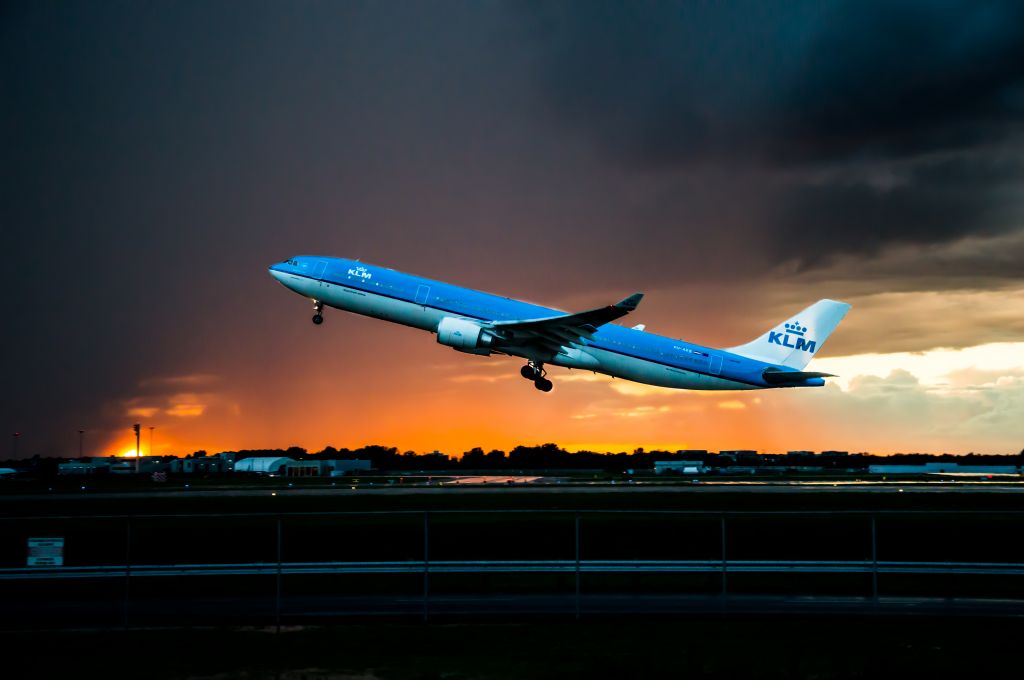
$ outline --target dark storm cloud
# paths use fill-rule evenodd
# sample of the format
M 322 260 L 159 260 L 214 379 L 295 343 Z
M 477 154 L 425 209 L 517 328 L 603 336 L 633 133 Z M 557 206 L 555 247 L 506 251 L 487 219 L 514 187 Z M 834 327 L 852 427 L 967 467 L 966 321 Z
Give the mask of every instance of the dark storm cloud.
M 539 50 L 538 75 L 551 108 L 577 131 L 582 132 L 620 159 L 642 169 L 691 163 L 705 157 L 731 153 L 752 143 L 762 122 L 750 121 L 751 112 L 763 116 L 771 93 L 772 69 L 791 70 L 795 67 L 787 44 L 767 34 L 756 40 L 758 32 L 785 33 L 784 16 L 789 10 L 763 11 L 748 3 L 739 13 L 720 3 L 632 3 L 602 2 L 598 3 L 534 3 L 526 14 L 526 25 Z
M 542 48 L 541 72 L 547 98 L 558 113 L 624 159 L 640 166 L 685 165 L 710 158 L 729 157 L 767 162 L 826 161 L 868 154 L 884 156 L 966 145 L 999 138 L 1019 128 L 1024 111 L 1024 5 L 1013 1 L 993 2 L 906 0 L 901 2 L 769 3 L 599 3 L 534 5 L 527 22 Z
M 542 47 L 538 75 L 555 116 L 631 170 L 662 175 L 703 172 L 711 165 L 762 171 L 772 199 L 758 204 L 769 209 L 748 213 L 746 236 L 768 243 L 771 262 L 792 257 L 802 268 L 826 263 L 836 254 L 873 254 L 893 243 L 942 243 L 973 234 L 992 234 L 1022 226 L 1020 202 L 998 205 L 1007 184 L 1021 182 L 1020 166 L 978 156 L 976 150 L 1019 143 L 1024 125 L 1024 5 L 1017 2 L 896 2 L 779 3 L 666 3 L 534 6 L 526 22 Z M 867 179 L 852 180 L 837 169 L 850 168 L 887 173 L 889 164 L 924 159 L 895 187 L 882 187 Z
M 873 154 L 884 157 L 982 144 L 1020 131 L 1024 107 L 1024 4 L 1010 0 L 996 2 L 907 0 L 881 3 L 844 2 L 825 13 L 802 61 L 803 66 L 783 92 L 787 108 L 783 118 L 782 155 L 811 160 L 825 160 L 850 154 Z
M 875 164 L 855 177 L 833 176 L 821 182 L 803 181 L 787 191 L 772 227 L 778 238 L 772 251 L 777 258 L 794 260 L 805 268 L 823 264 L 840 255 L 875 256 L 889 246 L 905 244 L 945 243 L 969 236 L 989 236 L 1020 228 L 1024 207 L 1020 193 L 1024 180 L 1024 164 L 1016 159 L 998 159 L 985 155 L 959 156 L 920 162 L 907 169 L 884 172 Z

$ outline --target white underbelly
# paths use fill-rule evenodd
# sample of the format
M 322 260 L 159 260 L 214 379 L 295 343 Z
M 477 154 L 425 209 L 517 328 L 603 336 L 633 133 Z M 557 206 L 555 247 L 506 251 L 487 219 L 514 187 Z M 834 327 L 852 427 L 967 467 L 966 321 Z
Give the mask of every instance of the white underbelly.
M 304 294 L 322 301 L 327 306 L 354 313 L 384 320 L 433 332 L 442 318 L 451 314 L 419 304 L 340 285 L 320 282 L 309 285 Z
M 598 361 L 599 367 L 593 370 L 636 382 L 669 388 L 699 390 L 740 390 L 757 389 L 756 386 L 691 371 L 595 348 L 586 348 L 586 352 Z

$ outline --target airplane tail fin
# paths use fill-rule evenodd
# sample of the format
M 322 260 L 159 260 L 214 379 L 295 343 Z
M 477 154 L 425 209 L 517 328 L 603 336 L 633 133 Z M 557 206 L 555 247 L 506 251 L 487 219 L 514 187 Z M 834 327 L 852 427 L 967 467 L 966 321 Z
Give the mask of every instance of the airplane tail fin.
M 741 356 L 795 369 L 799 372 L 808 364 L 849 310 L 852 305 L 823 298 L 753 341 L 739 346 L 725 350 Z

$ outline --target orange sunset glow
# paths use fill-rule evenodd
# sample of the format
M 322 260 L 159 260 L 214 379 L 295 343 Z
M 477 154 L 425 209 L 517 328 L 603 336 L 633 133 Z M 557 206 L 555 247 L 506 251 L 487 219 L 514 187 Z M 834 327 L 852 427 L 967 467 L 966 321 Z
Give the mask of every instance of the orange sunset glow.
M 268 282 L 269 304 L 284 321 L 263 357 L 252 347 L 243 349 L 242 365 L 264 365 L 261 371 L 229 377 L 207 372 L 149 378 L 144 382 L 148 397 L 126 396 L 125 423 L 142 408 L 153 415 L 143 420 L 143 453 L 149 456 L 147 424 L 155 424 L 154 453 L 183 455 L 191 452 L 299 446 L 315 451 L 328 445 L 353 448 L 371 443 L 421 452 L 437 450 L 456 455 L 475 446 L 508 450 L 516 445 L 555 442 L 570 450 L 628 451 L 638 447 L 657 449 L 847 450 L 886 453 L 913 451 L 1007 453 L 1015 446 L 1016 421 L 1012 409 L 1024 392 L 1024 343 L 996 343 L 958 349 L 937 348 L 919 352 L 867 353 L 877 332 L 872 299 L 853 299 L 854 309 L 812 366 L 840 376 L 821 389 L 732 392 L 687 392 L 647 386 L 580 371 L 552 368 L 556 390 L 540 395 L 518 376 L 519 359 L 465 356 L 438 345 L 429 334 L 334 311 L 322 328 L 312 328 L 301 315 L 301 300 L 293 300 Z M 743 323 L 709 309 L 694 314 L 705 320 L 698 340 L 723 345 L 741 341 L 801 302 L 795 300 L 763 311 L 764 319 Z M 652 292 L 649 310 L 637 310 L 636 318 L 664 332 L 683 334 L 691 324 L 668 309 L 681 291 Z M 922 322 L 911 310 L 899 324 L 887 313 L 882 321 L 896 336 Z M 104 446 L 134 456 L 134 444 L 127 426 Z M 305 356 L 323 355 L 312 371 Z M 1007 298 L 1024 311 L 1024 296 Z M 718 328 L 706 323 L 713 313 L 721 320 Z M 903 302 L 913 311 L 917 295 Z M 976 319 L 989 312 L 979 307 Z M 388 357 L 402 357 L 390 366 Z

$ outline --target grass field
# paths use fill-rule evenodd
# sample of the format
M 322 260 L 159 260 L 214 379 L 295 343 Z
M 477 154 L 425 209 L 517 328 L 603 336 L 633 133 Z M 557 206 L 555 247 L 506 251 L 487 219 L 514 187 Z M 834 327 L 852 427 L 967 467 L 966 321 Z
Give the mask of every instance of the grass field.
M 277 635 L 256 630 L 212 631 L 140 631 L 128 633 L 6 634 L 5 678 L 72 677 L 237 680 L 428 680 L 507 680 L 523 678 L 674 678 L 687 677 L 836 679 L 894 677 L 949 677 L 1020 678 L 1015 652 L 1024 627 L 1021 621 L 946 619 L 899 621 L 870 619 L 749 619 L 739 620 L 708 619 L 666 622 L 557 624 L 385 625 L 293 629 Z

